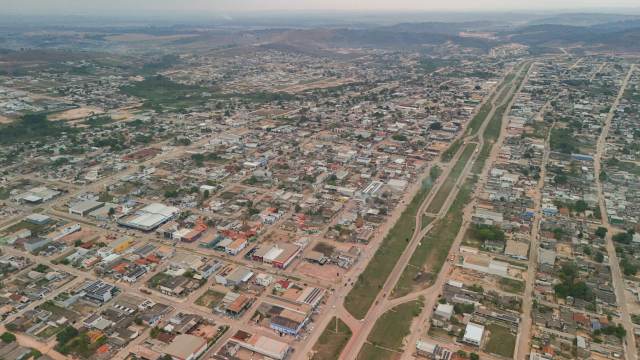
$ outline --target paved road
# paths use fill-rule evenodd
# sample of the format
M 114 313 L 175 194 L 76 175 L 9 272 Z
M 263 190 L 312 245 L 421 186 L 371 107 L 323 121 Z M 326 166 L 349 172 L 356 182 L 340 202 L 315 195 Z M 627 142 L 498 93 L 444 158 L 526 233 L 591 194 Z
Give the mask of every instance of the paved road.
M 627 359 L 637 360 L 637 350 L 635 340 L 634 331 L 635 327 L 631 320 L 625 297 L 625 285 L 623 276 L 620 269 L 619 261 L 612 238 L 613 233 L 619 232 L 621 230 L 614 227 L 609 223 L 607 214 L 602 182 L 599 175 L 602 168 L 601 164 L 606 148 L 606 142 L 612 121 L 624 92 L 627 87 L 632 74 L 635 69 L 635 65 L 632 65 L 627 74 L 612 105 L 599 139 L 597 145 L 597 151 L 594 163 L 594 169 L 598 194 L 599 205 L 601 213 L 603 226 L 608 230 L 605 239 L 614 286 L 618 305 L 620 310 L 622 323 L 627 331 L 627 335 L 625 343 Z

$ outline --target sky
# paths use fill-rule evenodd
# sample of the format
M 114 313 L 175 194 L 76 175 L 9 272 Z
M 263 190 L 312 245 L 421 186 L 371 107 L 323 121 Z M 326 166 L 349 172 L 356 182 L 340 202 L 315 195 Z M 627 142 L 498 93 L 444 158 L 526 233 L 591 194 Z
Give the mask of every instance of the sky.
M 62 14 L 115 15 L 119 14 L 128 15 L 137 12 L 165 13 L 174 12 L 202 12 L 206 13 L 235 12 L 292 11 L 382 11 L 386 10 L 409 11 L 415 10 L 426 11 L 500 11 L 523 10 L 552 10 L 575 11 L 597 9 L 640 8 L 640 1 L 636 0 L 451 0 L 447 1 L 439 0 L 107 0 L 0 0 L 0 8 L 9 13 L 32 14 L 42 15 L 47 14 L 58 15 Z

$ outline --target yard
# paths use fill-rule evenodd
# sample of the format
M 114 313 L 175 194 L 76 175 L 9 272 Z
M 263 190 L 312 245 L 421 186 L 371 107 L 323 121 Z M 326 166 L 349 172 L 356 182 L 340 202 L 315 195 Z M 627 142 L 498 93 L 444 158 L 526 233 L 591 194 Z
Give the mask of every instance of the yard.
M 314 354 L 311 360 L 331 360 L 339 358 L 340 354 L 353 334 L 346 324 L 336 317 L 333 317 L 317 341 L 313 348 Z

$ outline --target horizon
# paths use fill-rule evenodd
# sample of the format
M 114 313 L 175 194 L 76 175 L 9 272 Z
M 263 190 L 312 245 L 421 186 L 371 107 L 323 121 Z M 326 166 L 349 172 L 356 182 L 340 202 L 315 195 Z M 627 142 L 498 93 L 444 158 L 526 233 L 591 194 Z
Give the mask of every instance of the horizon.
M 138 18 L 152 16 L 188 16 L 205 17 L 231 15 L 237 16 L 266 14 L 271 16 L 276 15 L 297 14 L 324 15 L 402 13 L 434 14 L 439 13 L 465 14 L 537 12 L 542 14 L 555 13 L 602 13 L 628 15 L 640 14 L 640 5 L 634 0 L 617 0 L 604 4 L 599 0 L 589 0 L 585 1 L 573 0 L 559 2 L 552 0 L 528 0 L 515 2 L 508 0 L 482 0 L 478 1 L 460 0 L 443 4 L 435 1 L 399 0 L 392 3 L 385 0 L 353 1 L 325 0 L 274 0 L 267 2 L 256 0 L 239 0 L 233 1 L 225 0 L 213 2 L 204 0 L 189 0 L 178 2 L 167 0 L 141 0 L 132 5 L 122 0 L 113 0 L 107 4 L 93 1 L 66 0 L 58 1 L 54 4 L 45 0 L 29 0 L 21 2 L 0 0 L 4 15 L 10 16 L 47 17 L 70 16 Z

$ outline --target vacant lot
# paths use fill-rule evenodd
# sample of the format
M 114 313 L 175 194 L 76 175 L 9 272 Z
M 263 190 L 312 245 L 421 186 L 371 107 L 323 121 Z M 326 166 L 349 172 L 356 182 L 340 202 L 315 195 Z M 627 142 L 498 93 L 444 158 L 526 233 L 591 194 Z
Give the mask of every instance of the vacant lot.
M 489 339 L 486 344 L 484 350 L 487 352 L 496 354 L 504 357 L 511 358 L 513 357 L 516 341 L 516 337 L 508 328 L 495 324 L 486 325 L 489 332 Z
M 431 190 L 433 183 L 440 173 L 440 168 L 432 168 L 430 175 L 423 183 L 421 188 L 411 201 L 387 235 L 366 268 L 356 281 L 354 286 L 345 299 L 345 307 L 355 318 L 363 319 L 376 297 L 414 233 L 416 216 L 420 205 Z
M 403 339 L 410 333 L 410 326 L 413 318 L 419 315 L 423 306 L 423 302 L 419 300 L 398 305 L 382 315 L 377 321 L 367 339 L 370 346 L 364 346 L 358 355 L 358 359 L 393 359 L 397 353 L 392 351 L 403 352 Z
M 523 281 L 513 279 L 505 278 L 501 278 L 499 281 L 500 288 L 505 291 L 517 294 L 521 294 L 524 290 L 524 285 L 525 285 Z
M 333 317 L 323 332 L 313 348 L 314 354 L 311 360 L 331 360 L 339 358 L 340 354 L 353 334 L 346 324 L 336 317 Z
M 197 305 L 204 306 L 210 308 L 211 308 L 221 301 L 224 297 L 226 295 L 222 293 L 214 290 L 208 289 L 203 295 L 198 298 L 195 302 Z

